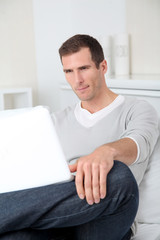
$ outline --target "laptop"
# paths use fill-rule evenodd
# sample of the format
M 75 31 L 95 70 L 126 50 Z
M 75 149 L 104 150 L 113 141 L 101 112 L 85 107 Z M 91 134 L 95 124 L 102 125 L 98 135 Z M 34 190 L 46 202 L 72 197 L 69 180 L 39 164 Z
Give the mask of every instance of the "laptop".
M 0 184 L 0 193 L 8 192 L 26 189 L 48 185 L 56 183 L 60 183 L 72 180 L 73 178 L 72 174 L 71 174 L 62 149 L 50 114 L 48 109 L 42 106 L 37 106 L 37 107 L 22 109 L 0 111 Z

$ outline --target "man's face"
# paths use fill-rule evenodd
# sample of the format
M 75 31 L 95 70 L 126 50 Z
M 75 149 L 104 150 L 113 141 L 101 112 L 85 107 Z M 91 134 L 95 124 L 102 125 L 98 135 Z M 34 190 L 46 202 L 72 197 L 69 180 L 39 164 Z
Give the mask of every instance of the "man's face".
M 81 50 L 75 53 L 68 55 L 62 57 L 62 61 L 64 73 L 65 73 L 66 79 L 71 86 L 73 90 L 82 102 L 83 101 L 89 101 L 97 98 L 102 91 L 104 79 L 104 75 L 107 69 L 106 63 L 105 60 L 101 63 L 100 64 L 99 68 L 97 70 L 96 66 L 91 57 L 91 52 L 90 54 L 89 48 L 82 48 Z

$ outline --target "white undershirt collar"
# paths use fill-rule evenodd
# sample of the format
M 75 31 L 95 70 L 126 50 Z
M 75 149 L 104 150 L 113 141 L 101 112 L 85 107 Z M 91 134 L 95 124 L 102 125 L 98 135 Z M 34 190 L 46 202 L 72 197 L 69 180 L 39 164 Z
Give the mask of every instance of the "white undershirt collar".
M 120 95 L 118 95 L 114 101 L 106 107 L 94 113 L 91 113 L 85 109 L 84 110 L 81 106 L 81 102 L 78 102 L 75 108 L 74 113 L 77 120 L 80 124 L 87 128 L 91 127 L 97 123 L 97 122 L 110 113 L 121 104 L 124 100 L 124 96 Z

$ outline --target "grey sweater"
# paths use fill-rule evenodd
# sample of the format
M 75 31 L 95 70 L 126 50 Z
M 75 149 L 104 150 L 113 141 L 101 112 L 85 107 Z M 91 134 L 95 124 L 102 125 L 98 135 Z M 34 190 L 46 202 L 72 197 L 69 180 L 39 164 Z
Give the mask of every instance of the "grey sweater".
M 55 126 L 65 155 L 68 162 L 71 164 L 76 161 L 80 157 L 89 154 L 94 151 L 97 147 L 107 143 L 115 141 L 119 139 L 128 137 L 133 139 L 137 143 L 139 150 L 139 154 L 138 158 L 135 163 L 129 166 L 134 175 L 139 185 L 142 179 L 148 163 L 149 158 L 153 150 L 157 140 L 159 134 L 158 129 L 158 117 L 156 112 L 153 108 L 148 102 L 131 97 L 125 97 L 124 101 L 112 111 L 104 117 L 91 127 L 85 127 L 78 122 L 76 118 L 74 113 L 75 105 L 66 108 L 65 110 L 53 113 L 52 115 Z

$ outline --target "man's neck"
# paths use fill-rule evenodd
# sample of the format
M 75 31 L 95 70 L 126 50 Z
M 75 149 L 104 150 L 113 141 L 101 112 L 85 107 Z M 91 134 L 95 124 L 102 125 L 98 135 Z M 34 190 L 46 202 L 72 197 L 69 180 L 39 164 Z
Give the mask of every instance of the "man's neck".
M 91 113 L 95 113 L 111 104 L 116 98 L 118 95 L 114 93 L 108 89 L 108 91 L 104 94 L 105 95 L 97 98 L 98 99 L 94 99 L 87 101 L 82 101 L 81 103 L 81 107 L 85 109 Z

